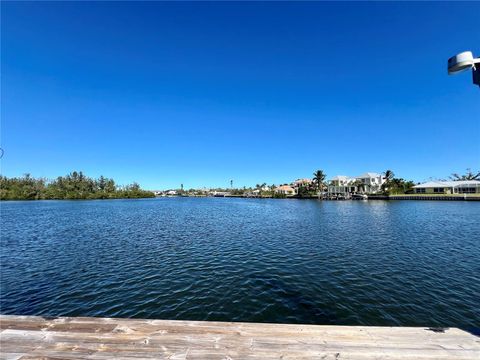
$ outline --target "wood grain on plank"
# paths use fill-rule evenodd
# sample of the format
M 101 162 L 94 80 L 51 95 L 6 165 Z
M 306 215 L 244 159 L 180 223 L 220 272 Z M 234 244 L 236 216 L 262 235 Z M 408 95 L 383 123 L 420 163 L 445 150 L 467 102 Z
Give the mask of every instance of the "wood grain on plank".
M 359 359 L 480 359 L 480 338 L 456 328 L 447 329 L 443 332 L 435 332 L 425 328 L 399 327 L 363 327 L 244 323 L 100 318 L 45 318 L 41 317 L 0 315 L 0 359 L 201 359 Z

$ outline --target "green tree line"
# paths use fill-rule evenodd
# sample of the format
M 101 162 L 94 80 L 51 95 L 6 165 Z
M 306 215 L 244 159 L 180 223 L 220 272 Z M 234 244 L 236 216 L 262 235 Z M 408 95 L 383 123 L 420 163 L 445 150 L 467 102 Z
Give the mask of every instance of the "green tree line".
M 139 185 L 135 183 L 125 186 L 120 186 L 116 185 L 113 179 L 108 178 L 101 176 L 97 179 L 91 178 L 86 176 L 81 172 L 74 171 L 67 175 L 58 177 L 54 180 L 49 180 L 42 178 L 34 178 L 30 174 L 26 174 L 22 177 L 8 178 L 4 176 L 0 176 L 0 200 L 31 200 L 54 199 L 107 199 L 130 198 L 142 198 L 155 197 L 152 192 L 141 189 Z

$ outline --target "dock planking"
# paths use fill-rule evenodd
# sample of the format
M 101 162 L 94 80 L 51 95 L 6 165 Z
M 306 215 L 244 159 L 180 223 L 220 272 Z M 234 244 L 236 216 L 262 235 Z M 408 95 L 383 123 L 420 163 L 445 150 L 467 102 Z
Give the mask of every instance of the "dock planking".
M 48 318 L 33 316 L 0 315 L 0 359 L 209 359 L 330 359 L 334 360 L 343 359 L 480 359 L 480 338 L 456 328 L 434 329 L 410 327 L 319 326 L 311 325 L 164 320 L 70 317 Z

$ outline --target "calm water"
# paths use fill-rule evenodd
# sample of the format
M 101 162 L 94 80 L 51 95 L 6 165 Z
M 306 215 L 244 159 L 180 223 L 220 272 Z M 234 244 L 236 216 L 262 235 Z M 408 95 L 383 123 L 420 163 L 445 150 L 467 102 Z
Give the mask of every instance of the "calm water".
M 480 203 L 458 202 L 384 202 L 380 201 L 358 202 L 200 198 L 164 198 L 144 200 L 4 202 L 1 206 L 1 313 L 12 314 L 126 317 L 331 324 L 399 325 L 480 327 Z

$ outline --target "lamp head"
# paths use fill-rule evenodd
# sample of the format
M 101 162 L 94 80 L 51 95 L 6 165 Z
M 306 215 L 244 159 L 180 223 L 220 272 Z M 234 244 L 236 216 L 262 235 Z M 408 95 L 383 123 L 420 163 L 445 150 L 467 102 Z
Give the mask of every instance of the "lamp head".
M 450 75 L 458 73 L 463 71 L 468 70 L 473 68 L 476 61 L 474 59 L 472 52 L 468 51 L 465 51 L 454 56 L 448 59 L 448 74 Z

